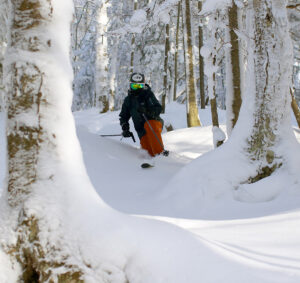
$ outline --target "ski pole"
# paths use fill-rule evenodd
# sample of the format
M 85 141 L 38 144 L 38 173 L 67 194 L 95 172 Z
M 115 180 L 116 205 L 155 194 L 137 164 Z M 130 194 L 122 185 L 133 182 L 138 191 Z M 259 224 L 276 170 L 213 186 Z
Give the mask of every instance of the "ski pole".
M 100 135 L 101 137 L 105 137 L 118 136 L 122 136 L 122 134 L 109 134 L 107 135 Z
M 107 135 L 99 135 L 102 137 L 107 137 L 120 136 L 124 136 L 121 134 L 109 134 Z M 136 142 L 135 138 L 132 132 L 130 132 L 130 136 L 134 142 Z
M 168 151 L 166 150 L 165 150 L 163 145 L 159 139 L 157 135 L 152 127 L 150 123 L 146 117 L 144 113 L 142 113 L 142 115 L 144 118 L 149 127 L 154 135 L 156 139 L 160 145 L 163 150 L 163 154 L 166 156 L 168 155 Z

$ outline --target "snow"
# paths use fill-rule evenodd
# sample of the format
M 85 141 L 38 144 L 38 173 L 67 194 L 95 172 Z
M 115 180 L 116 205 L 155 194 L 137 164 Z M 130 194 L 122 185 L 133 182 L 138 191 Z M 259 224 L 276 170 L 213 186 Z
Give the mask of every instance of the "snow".
M 147 15 L 145 11 L 141 9 L 134 11 L 133 15 L 130 20 L 130 25 L 135 26 L 137 26 L 144 25 L 144 24 L 147 19 L 146 20 Z
M 221 147 L 228 147 L 227 152 L 223 149 L 225 163 L 217 164 L 211 161 L 220 149 L 213 150 L 213 134 L 211 124 L 210 109 L 199 110 L 203 127 L 186 128 L 185 119 L 185 106 L 174 103 L 168 105 L 164 119 L 172 124 L 175 130 L 171 132 L 164 132 L 163 136 L 165 147 L 171 151 L 170 156 L 156 158 L 154 168 L 144 170 L 139 167 L 144 154 L 132 140 L 118 137 L 100 137 L 99 134 L 117 134 L 121 132 L 118 120 L 118 112 L 100 114 L 94 109 L 74 113 L 78 135 L 86 168 L 95 191 L 74 163 L 72 169 L 76 171 L 61 170 L 61 185 L 71 187 L 71 191 L 63 190 L 65 195 L 51 196 L 52 192 L 57 190 L 46 186 L 44 194 L 44 202 L 72 200 L 66 207 L 65 211 L 57 211 L 55 205 L 47 207 L 54 210 L 43 211 L 43 207 L 35 203 L 41 198 L 33 198 L 31 203 L 33 208 L 52 217 L 49 228 L 56 238 L 62 215 L 68 215 L 69 223 L 64 229 L 65 233 L 64 237 L 70 241 L 69 246 L 73 248 L 79 245 L 80 251 L 74 249 L 74 258 L 81 258 L 93 268 L 87 270 L 85 279 L 87 283 L 102 282 L 151 282 L 194 283 L 205 282 L 209 283 L 222 282 L 295 283 L 300 281 L 300 183 L 296 178 L 299 162 L 299 143 L 295 144 L 294 161 L 294 173 L 285 168 L 250 189 L 245 184 L 237 190 L 233 190 L 233 184 L 226 181 L 235 169 L 242 174 L 245 169 L 243 160 L 235 160 L 234 148 L 235 144 L 226 143 Z M 18 272 L 18 264 L 11 266 L 4 253 L 0 251 L 0 283 L 15 283 Z M 5 145 L 3 125 L 4 118 L 2 113 L 0 119 L 0 143 L 3 154 Z M 3 182 L 5 167 L 4 154 L 0 156 L 0 177 Z M 225 131 L 225 112 L 220 110 L 219 117 L 221 128 Z M 215 188 L 212 192 L 196 189 L 209 183 Z M 220 165 L 223 170 L 216 176 L 212 175 Z M 300 142 L 300 131 L 296 128 L 294 132 Z M 189 179 L 193 172 L 200 178 Z M 250 193 L 257 197 L 259 201 L 251 199 Z M 80 161 L 69 160 L 76 163 Z
M 205 15 L 214 12 L 214 11 L 224 9 L 224 7 L 230 7 L 232 4 L 232 0 L 208 0 L 210 1 L 205 1 L 202 8 L 201 15 Z

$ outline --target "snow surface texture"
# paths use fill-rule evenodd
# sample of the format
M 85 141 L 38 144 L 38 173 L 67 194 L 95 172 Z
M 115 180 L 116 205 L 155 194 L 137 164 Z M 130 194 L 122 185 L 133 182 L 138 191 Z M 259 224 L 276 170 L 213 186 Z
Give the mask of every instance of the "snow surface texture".
M 93 192 L 87 189 L 84 197 L 78 190 L 74 191 L 74 202 L 67 213 L 73 215 L 73 221 L 67 228 L 69 238 L 84 248 L 82 256 L 97 272 L 86 277 L 86 283 L 100 282 L 104 278 L 110 282 L 125 282 L 126 278 L 132 283 L 164 282 L 177 283 L 222 282 L 295 283 L 300 281 L 300 193 L 299 184 L 290 183 L 286 172 L 281 172 L 273 179 L 281 193 L 270 192 L 269 200 L 256 203 L 238 201 L 229 193 L 221 194 L 215 198 L 208 198 L 206 203 L 191 202 L 198 190 L 192 190 L 201 184 L 201 180 L 189 180 L 185 170 L 212 173 L 217 166 L 223 166 L 224 174 L 223 179 L 229 174 L 234 154 L 228 159 L 226 164 L 216 164 L 212 167 L 199 166 L 200 159 L 205 160 L 214 153 L 212 129 L 210 122 L 210 109 L 199 112 L 204 127 L 184 128 L 185 106 L 173 104 L 167 108 L 164 119 L 172 124 L 176 131 L 163 134 L 165 145 L 171 152 L 169 158 L 161 157 L 157 158 L 155 167 L 148 170 L 141 169 L 140 164 L 145 155 L 131 139 L 103 138 L 98 135 L 120 133 L 117 112 L 99 115 L 96 110 L 75 112 L 77 131 L 89 177 L 101 198 L 111 207 L 124 213 L 139 215 L 139 217 L 132 217 L 108 210 L 99 209 L 103 206 L 95 194 L 93 203 L 89 201 Z M 0 283 L 16 283 L 17 266 L 12 268 L 4 254 L 0 252 Z M 169 188 L 179 174 L 184 182 L 183 191 L 170 193 Z M 4 147 L 3 118 L 1 115 L 0 141 L 2 150 Z M 4 154 L 1 154 L 1 180 L 5 169 Z M 261 192 L 267 193 L 269 182 L 260 185 Z M 217 180 L 207 180 L 218 186 L 229 186 Z M 224 124 L 225 113 L 220 112 L 220 123 Z M 300 141 L 300 130 L 294 131 Z M 53 221 L 53 231 L 55 231 L 55 221 Z M 81 196 L 80 202 L 76 194 Z M 82 208 L 86 212 L 82 216 Z M 205 153 L 204 157 L 196 159 Z

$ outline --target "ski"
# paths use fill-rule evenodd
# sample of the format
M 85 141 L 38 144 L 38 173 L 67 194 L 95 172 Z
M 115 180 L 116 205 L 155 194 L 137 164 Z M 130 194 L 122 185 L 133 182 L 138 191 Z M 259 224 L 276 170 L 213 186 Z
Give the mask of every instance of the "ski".
M 151 168 L 155 166 L 152 164 L 147 163 L 143 163 L 142 162 L 141 167 L 145 169 L 146 168 Z

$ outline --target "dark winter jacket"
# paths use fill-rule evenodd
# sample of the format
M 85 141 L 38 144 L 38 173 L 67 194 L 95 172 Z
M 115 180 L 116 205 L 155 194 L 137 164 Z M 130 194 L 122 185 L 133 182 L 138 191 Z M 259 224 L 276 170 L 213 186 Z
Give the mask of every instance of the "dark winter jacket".
M 163 122 L 163 121 L 159 116 L 162 110 L 162 107 L 156 98 L 152 91 L 150 87 L 146 84 L 144 89 L 132 90 L 128 90 L 128 95 L 123 102 L 122 109 L 119 115 L 120 117 L 120 124 L 123 130 L 125 129 L 129 129 L 129 119 L 132 118 L 134 125 L 136 131 L 140 139 L 146 133 L 144 128 L 145 120 L 141 112 L 140 112 L 142 108 L 146 109 L 145 117 L 146 116 L 148 120 L 157 120 Z

